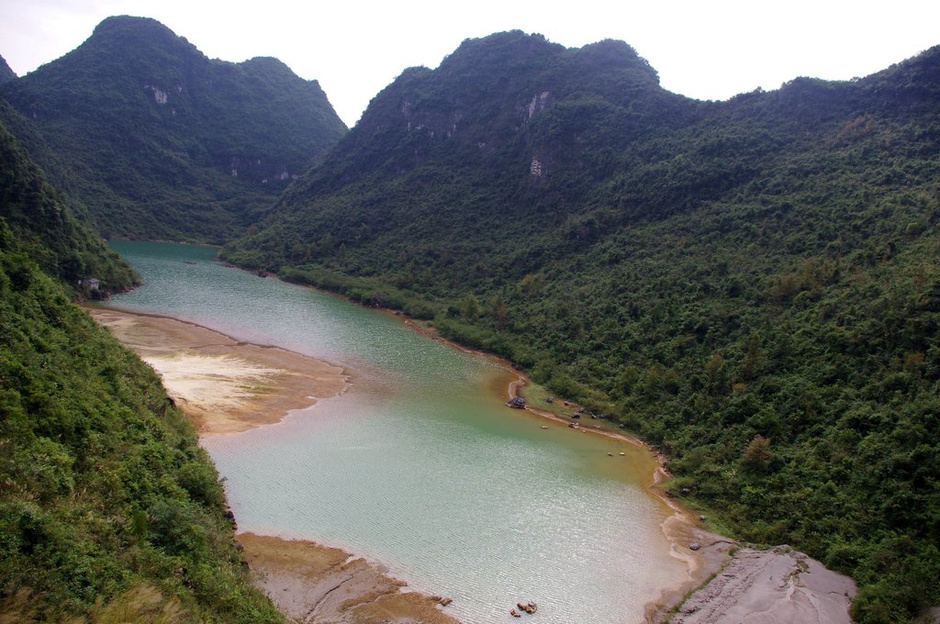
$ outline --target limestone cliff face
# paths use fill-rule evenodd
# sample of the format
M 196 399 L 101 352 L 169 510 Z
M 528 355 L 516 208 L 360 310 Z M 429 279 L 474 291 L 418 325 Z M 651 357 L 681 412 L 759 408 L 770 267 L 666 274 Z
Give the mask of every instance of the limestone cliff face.
M 688 122 L 695 110 L 689 100 L 661 89 L 656 72 L 625 42 L 604 41 L 577 49 L 567 49 L 540 36 L 513 31 L 465 41 L 434 70 L 417 66 L 403 71 L 398 78 L 375 97 L 357 125 L 337 147 L 331 159 L 310 175 L 308 187 L 320 191 L 350 182 L 367 173 L 384 172 L 401 177 L 427 164 L 447 162 L 469 179 L 483 168 L 503 171 L 523 186 L 570 172 L 593 170 L 597 156 L 613 140 L 618 146 L 631 143 L 664 120 L 677 126 Z M 617 133 L 601 134 L 596 127 L 604 123 L 617 125 Z

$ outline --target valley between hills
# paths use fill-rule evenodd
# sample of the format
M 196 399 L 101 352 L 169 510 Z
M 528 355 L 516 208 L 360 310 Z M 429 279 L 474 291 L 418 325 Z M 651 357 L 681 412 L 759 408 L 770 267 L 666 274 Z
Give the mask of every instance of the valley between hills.
M 373 99 L 355 128 L 346 128 L 315 81 L 302 80 L 276 58 L 236 63 L 212 60 L 154 19 L 115 16 L 101 23 L 81 47 L 23 77 L 0 70 L 0 448 L 0 617 L 10 621 L 281 622 L 284 618 L 246 572 L 218 473 L 196 437 L 211 415 L 190 422 L 153 371 L 76 305 L 138 287 L 141 278 L 104 240 L 163 240 L 218 245 L 225 262 L 407 316 L 436 336 L 503 358 L 540 386 L 650 444 L 671 476 L 661 489 L 712 533 L 745 545 L 728 569 L 751 559 L 772 578 L 802 579 L 783 589 L 791 598 L 831 571 L 852 578 L 858 593 L 824 621 L 916 622 L 940 603 L 940 262 L 940 46 L 855 81 L 835 82 L 797 76 L 776 90 L 745 93 L 721 102 L 693 100 L 662 89 L 656 71 L 627 43 L 609 40 L 571 49 L 516 30 L 465 41 L 436 68 L 408 67 Z M 736 600 L 713 612 L 695 597 L 671 617 L 677 622 L 747 621 L 748 588 L 726 582 Z M 279 355 L 257 365 L 330 378 L 324 397 L 343 390 L 343 374 Z M 771 599 L 768 609 L 787 622 L 805 619 Z M 817 586 L 842 601 L 850 589 Z

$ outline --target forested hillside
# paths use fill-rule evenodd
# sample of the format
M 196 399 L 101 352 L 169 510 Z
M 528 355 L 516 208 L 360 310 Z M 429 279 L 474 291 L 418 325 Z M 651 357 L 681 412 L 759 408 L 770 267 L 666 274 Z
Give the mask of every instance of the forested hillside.
M 153 370 L 124 348 L 70 300 L 75 275 L 96 274 L 120 287 L 133 277 L 128 267 L 87 234 L 6 131 L 0 126 L 0 379 L 0 583 L 0 620 L 12 622 L 282 622 L 282 618 L 251 584 L 242 565 L 218 476 L 187 421 L 169 400 Z
M 151 18 L 116 17 L 104 20 L 81 47 L 21 78 L 3 82 L 0 93 L 33 124 L 49 150 L 33 153 L 33 142 L 17 134 L 59 188 L 81 202 L 87 216 L 103 235 L 220 242 L 242 232 L 263 214 L 293 176 L 298 175 L 347 131 L 316 81 L 304 81 L 277 59 L 257 58 L 237 64 L 208 59 L 190 43 Z M 15 133 L 17 124 L 3 118 Z
M 138 281 L 137 276 L 126 262 L 96 235 L 87 224 L 76 218 L 64 197 L 48 184 L 42 171 L 30 160 L 25 151 L 0 122 L 0 216 L 6 223 L 20 248 L 28 252 L 46 273 L 59 279 L 78 295 L 92 299 L 105 297 L 112 292 L 128 289 Z M 0 110 L 7 106 L 0 98 Z
M 17 77 L 15 73 L 9 66 L 5 60 L 1 55 L 0 58 L 0 83 L 2 83 L 16 78 Z
M 449 337 L 508 357 L 558 393 L 576 398 L 663 448 L 676 478 L 673 488 L 726 519 L 739 537 L 768 544 L 789 543 L 854 576 L 861 589 L 852 611 L 860 622 L 907 622 L 927 604 L 940 604 L 940 345 L 940 47 L 868 77 L 846 83 L 797 78 L 775 91 L 744 94 L 725 102 L 695 102 L 660 89 L 655 71 L 624 43 L 608 41 L 572 50 L 515 31 L 465 42 L 435 70 L 411 68 L 384 90 L 325 162 L 291 186 L 255 234 L 226 246 L 225 258 L 347 294 L 363 303 L 400 308 L 431 323 Z

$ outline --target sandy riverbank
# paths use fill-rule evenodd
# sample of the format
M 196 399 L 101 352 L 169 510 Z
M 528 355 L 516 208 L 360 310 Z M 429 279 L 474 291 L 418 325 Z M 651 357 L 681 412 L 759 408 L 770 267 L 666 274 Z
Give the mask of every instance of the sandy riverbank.
M 286 350 L 244 343 L 209 329 L 167 317 L 100 308 L 88 308 L 93 317 L 159 373 L 169 394 L 193 421 L 201 435 L 237 432 L 280 421 L 290 410 L 304 408 L 345 391 L 350 379 L 342 368 Z M 244 548 L 244 556 L 262 588 L 280 610 L 296 622 L 344 624 L 405 624 L 416 621 L 431 624 L 460 624 L 441 610 L 440 598 L 402 590 L 407 584 L 386 574 L 382 566 L 353 557 L 345 551 L 311 542 L 243 533 L 236 536 Z
M 133 350 L 160 375 L 169 394 L 186 413 L 202 435 L 238 432 L 280 421 L 290 410 L 309 407 L 321 399 L 341 394 L 348 386 L 349 378 L 342 368 L 280 348 L 248 344 L 206 328 L 167 317 L 131 313 L 108 308 L 89 308 L 91 315 L 124 344 Z

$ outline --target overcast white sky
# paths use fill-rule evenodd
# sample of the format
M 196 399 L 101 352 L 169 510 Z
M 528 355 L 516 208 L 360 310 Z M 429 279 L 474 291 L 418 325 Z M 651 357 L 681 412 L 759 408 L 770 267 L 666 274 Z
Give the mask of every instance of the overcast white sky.
M 99 21 L 112 14 L 154 17 L 212 58 L 238 62 L 256 56 L 277 56 L 302 78 L 318 80 L 341 118 L 352 127 L 372 98 L 408 66 L 423 65 L 434 68 L 465 39 L 512 29 L 544 34 L 549 40 L 573 48 L 607 38 L 627 41 L 658 71 L 664 88 L 698 99 L 723 99 L 761 87 L 769 91 L 798 76 L 844 79 L 871 74 L 940 43 L 940 3 L 936 0 L 667 0 L 581 0 L 528 2 L 517 0 L 478 0 L 458 4 L 436 0 L 363 1 L 359 0 L 222 2 L 215 0 L 0 0 L 0 53 L 19 76 L 69 52 L 86 40 Z

